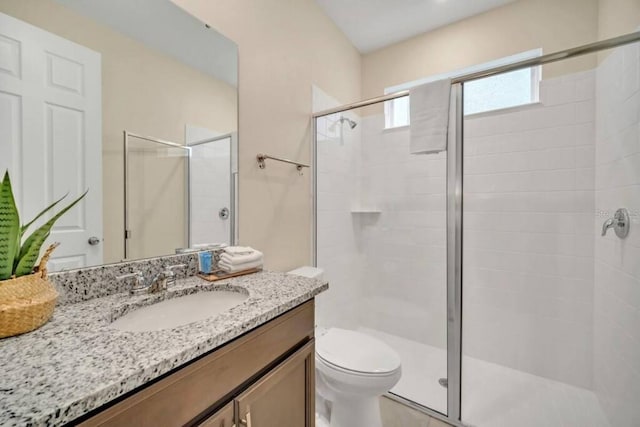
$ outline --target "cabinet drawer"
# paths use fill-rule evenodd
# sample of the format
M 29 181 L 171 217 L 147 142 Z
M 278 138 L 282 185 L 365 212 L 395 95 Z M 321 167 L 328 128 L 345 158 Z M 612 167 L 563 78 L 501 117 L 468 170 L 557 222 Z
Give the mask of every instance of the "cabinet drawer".
M 162 425 L 178 426 L 188 423 L 235 390 L 299 344 L 313 337 L 314 325 L 314 304 L 311 300 L 243 336 L 132 395 L 79 424 L 81 426 L 121 426 L 156 427 Z

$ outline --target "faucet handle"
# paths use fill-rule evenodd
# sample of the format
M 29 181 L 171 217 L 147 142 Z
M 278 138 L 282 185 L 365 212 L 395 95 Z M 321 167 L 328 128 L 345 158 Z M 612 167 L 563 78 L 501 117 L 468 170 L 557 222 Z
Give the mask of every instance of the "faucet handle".
M 131 273 L 120 275 L 115 277 L 116 279 L 117 280 L 122 281 L 126 280 L 130 278 L 135 278 L 137 282 L 138 281 L 144 281 L 144 277 L 142 272 L 140 271 L 136 271 Z
M 614 222 L 615 222 L 614 218 L 610 218 L 604 222 L 602 228 L 602 236 L 606 236 L 608 229 L 614 227 Z
M 134 272 L 118 276 L 116 276 L 116 280 L 121 281 L 125 281 L 128 279 L 133 278 L 135 279 L 135 283 L 130 290 L 132 294 L 141 289 L 145 289 L 145 279 L 143 273 L 139 271 Z
M 165 265 L 164 269 L 169 271 L 173 271 L 173 269 L 180 268 L 186 268 L 187 266 L 187 264 L 174 264 L 176 265 L 166 266 Z
M 167 283 L 167 285 L 175 283 L 176 279 L 174 269 L 182 268 L 186 268 L 188 264 L 175 264 L 177 265 L 166 266 L 165 265 L 163 274 L 164 273 Z
M 619 208 L 615 213 L 613 217 L 605 221 L 602 228 L 602 236 L 605 236 L 609 228 L 613 228 L 617 236 L 622 239 L 626 237 L 629 233 L 630 221 L 629 211 L 625 208 Z

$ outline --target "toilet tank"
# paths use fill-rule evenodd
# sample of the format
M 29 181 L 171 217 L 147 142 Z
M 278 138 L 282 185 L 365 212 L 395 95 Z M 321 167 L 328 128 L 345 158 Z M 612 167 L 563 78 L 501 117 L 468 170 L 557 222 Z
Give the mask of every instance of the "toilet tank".
M 308 266 L 303 266 L 290 271 L 286 274 L 294 275 L 322 280 L 324 276 L 324 271 L 320 268 Z

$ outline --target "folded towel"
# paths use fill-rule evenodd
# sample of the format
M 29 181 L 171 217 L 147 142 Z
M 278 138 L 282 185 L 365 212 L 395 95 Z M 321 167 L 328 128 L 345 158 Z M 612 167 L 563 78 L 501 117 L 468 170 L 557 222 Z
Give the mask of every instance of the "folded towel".
M 222 261 L 217 264 L 220 269 L 229 273 L 233 273 L 241 271 L 255 268 L 262 267 L 262 260 L 246 263 L 235 265 L 231 265 Z
M 410 154 L 425 154 L 436 153 L 446 150 L 447 144 L 451 90 L 451 79 L 444 79 L 410 88 Z
M 218 265 L 221 265 L 227 267 L 236 267 L 241 269 L 246 268 L 253 268 L 251 267 L 246 267 L 257 263 L 261 264 L 263 263 L 263 259 L 261 257 L 260 259 L 252 261 L 241 263 L 231 263 L 227 261 L 223 260 L 218 261 Z
M 250 247 L 234 246 L 224 247 L 224 252 L 231 255 L 246 255 L 251 254 L 255 251 L 254 249 Z
M 222 253 L 220 259 L 228 264 L 233 265 L 262 260 L 263 254 L 259 251 L 255 250 L 253 253 L 245 255 L 231 255 L 227 253 Z

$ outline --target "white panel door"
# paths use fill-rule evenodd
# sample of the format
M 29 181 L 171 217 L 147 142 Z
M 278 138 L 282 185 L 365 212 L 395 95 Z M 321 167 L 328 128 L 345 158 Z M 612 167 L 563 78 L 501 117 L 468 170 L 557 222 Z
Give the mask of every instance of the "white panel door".
M 220 243 L 231 244 L 231 216 L 234 212 L 231 197 L 232 161 L 231 157 L 232 147 L 231 137 L 209 142 L 202 142 L 222 135 L 211 130 L 191 125 L 186 125 L 185 143 L 192 147 L 189 171 L 190 177 L 189 183 L 190 223 L 190 246 L 201 244 Z
M 58 221 L 47 243 L 56 241 L 62 243 L 55 252 L 49 265 L 51 271 L 101 264 L 103 254 L 102 243 L 101 78 L 101 58 L 99 53 L 9 16 L 0 13 L 0 172 L 9 169 L 22 221 L 26 222 L 49 204 L 68 193 L 63 205 L 89 189 L 87 197 Z M 98 244 L 89 244 L 90 237 L 98 238 Z

